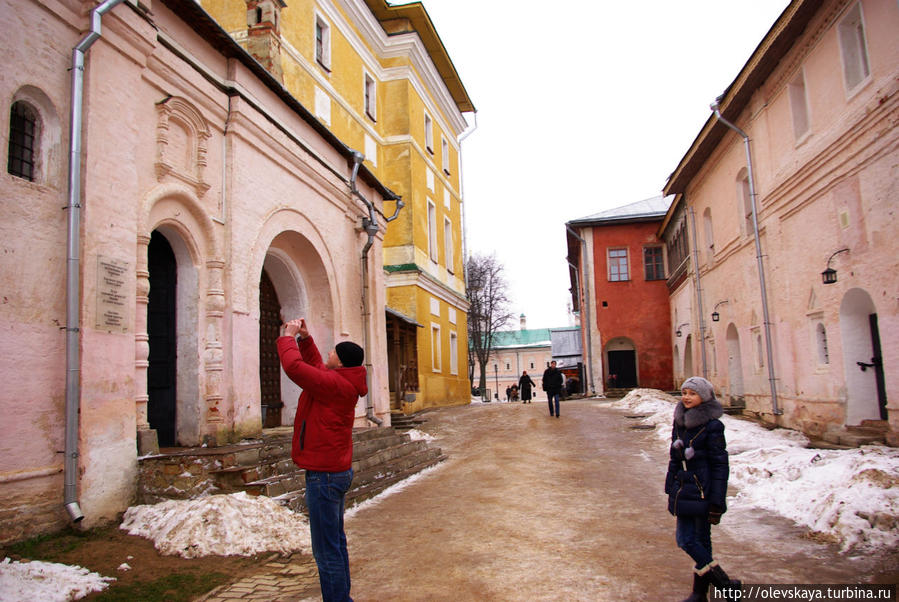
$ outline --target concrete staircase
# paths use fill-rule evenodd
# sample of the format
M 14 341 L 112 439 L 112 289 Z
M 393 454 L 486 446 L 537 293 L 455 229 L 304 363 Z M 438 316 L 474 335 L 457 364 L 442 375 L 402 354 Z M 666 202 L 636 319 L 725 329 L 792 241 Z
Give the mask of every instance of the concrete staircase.
M 859 426 L 845 426 L 840 428 L 827 430 L 822 437 L 826 442 L 833 444 L 850 447 L 858 447 L 862 445 L 873 444 L 886 444 L 889 430 L 889 423 L 885 420 L 863 420 Z
M 166 450 L 161 454 L 140 459 L 138 503 L 155 503 L 168 499 L 191 499 L 213 493 L 229 493 L 244 491 L 252 495 L 265 495 L 296 511 L 304 511 L 305 473 L 293 464 L 290 454 L 293 429 L 289 427 L 266 430 L 261 438 L 244 444 L 219 447 Z M 447 459 L 441 450 L 422 440 L 413 440 L 406 434 L 397 433 L 393 427 L 357 429 L 353 434 L 354 445 L 353 462 L 354 477 L 351 489 L 347 496 L 347 507 L 373 497 L 391 485 Z

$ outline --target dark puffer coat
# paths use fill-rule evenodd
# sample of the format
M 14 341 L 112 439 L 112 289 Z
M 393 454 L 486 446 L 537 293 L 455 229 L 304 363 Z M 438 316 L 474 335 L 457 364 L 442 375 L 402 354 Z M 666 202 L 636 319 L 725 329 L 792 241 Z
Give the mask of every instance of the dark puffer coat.
M 686 409 L 681 401 L 676 405 L 669 462 L 664 491 L 669 495 L 668 509 L 671 514 L 679 516 L 704 515 L 711 509 L 721 513 L 726 512 L 726 496 L 729 467 L 723 423 L 718 419 L 724 412 L 718 400 L 713 399 L 691 409 Z M 684 445 L 677 444 L 680 440 Z

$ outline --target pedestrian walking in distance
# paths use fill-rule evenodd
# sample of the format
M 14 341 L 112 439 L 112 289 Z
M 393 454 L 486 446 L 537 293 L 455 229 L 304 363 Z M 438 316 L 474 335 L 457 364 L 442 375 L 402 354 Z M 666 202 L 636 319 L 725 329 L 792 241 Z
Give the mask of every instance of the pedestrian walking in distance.
M 710 584 L 728 593 L 740 589 L 740 582 L 729 578 L 712 556 L 711 525 L 718 524 L 726 508 L 726 495 L 729 472 L 729 463 L 723 424 L 719 419 L 723 414 L 723 408 L 715 396 L 713 385 L 702 377 L 692 376 L 681 385 L 682 400 L 675 406 L 669 462 L 664 489 L 668 496 L 668 511 L 676 517 L 676 543 L 695 561 L 692 594 L 683 602 L 706 602 Z
M 532 388 L 537 386 L 524 369 L 521 376 L 519 379 L 519 385 L 520 395 L 522 403 L 531 403 L 532 395 Z
M 548 397 L 549 411 L 551 416 L 560 417 L 560 398 L 563 382 L 563 376 L 556 366 L 556 361 L 551 361 L 550 366 L 544 371 L 542 381 L 542 388 L 546 392 Z
M 309 514 L 310 531 L 313 553 L 318 569 L 323 602 L 349 602 L 351 585 L 347 542 L 344 527 L 345 498 L 353 478 L 352 463 L 352 431 L 356 405 L 359 397 L 367 394 L 366 370 L 362 365 L 365 351 L 354 342 L 342 342 L 329 352 L 325 364 L 303 318 L 283 325 L 284 333 L 276 342 L 282 366 L 290 379 L 302 388 L 294 423 L 292 446 L 292 459 L 298 467 L 305 469 L 306 488 L 305 499 Z

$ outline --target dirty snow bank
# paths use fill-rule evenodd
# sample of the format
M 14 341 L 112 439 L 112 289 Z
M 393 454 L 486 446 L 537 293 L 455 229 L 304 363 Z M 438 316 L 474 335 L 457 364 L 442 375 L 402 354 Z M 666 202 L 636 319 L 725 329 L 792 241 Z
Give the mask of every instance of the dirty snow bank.
M 0 599 L 8 602 L 23 601 L 62 602 L 79 599 L 91 593 L 104 590 L 116 578 L 105 577 L 81 567 L 40 561 L 28 562 L 11 561 L 7 557 L 0 562 Z
M 730 482 L 740 491 L 730 501 L 732 509 L 741 505 L 760 508 L 780 514 L 840 544 L 842 550 L 881 551 L 899 548 L 899 449 L 876 445 L 848 450 L 818 450 L 805 448 L 809 441 L 804 435 L 787 429 L 769 430 L 759 424 L 724 415 L 731 470 Z M 606 405 L 640 416 L 644 424 L 653 425 L 661 447 L 667 451 L 674 406 L 677 399 L 658 390 L 636 389 L 623 398 Z
M 234 555 L 249 556 L 268 551 L 286 554 L 311 549 L 308 523 L 303 515 L 291 511 L 266 496 L 251 497 L 244 492 L 227 495 L 217 495 L 194 500 L 171 500 L 152 505 L 133 506 L 126 511 L 120 528 L 131 534 L 151 539 L 160 553 L 191 558 L 213 555 L 227 556 Z

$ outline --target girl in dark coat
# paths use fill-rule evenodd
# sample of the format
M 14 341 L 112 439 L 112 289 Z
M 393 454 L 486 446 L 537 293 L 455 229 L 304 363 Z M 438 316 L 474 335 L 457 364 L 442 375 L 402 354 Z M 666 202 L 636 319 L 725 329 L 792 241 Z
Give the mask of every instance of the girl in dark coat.
M 531 388 L 536 386 L 534 382 L 527 373 L 525 369 L 519 380 L 520 395 L 522 403 L 531 403 L 532 393 Z
M 722 514 L 726 511 L 726 495 L 729 467 L 723 423 L 719 419 L 723 414 L 723 408 L 715 397 L 713 386 L 707 379 L 694 376 L 686 380 L 681 387 L 682 399 L 675 407 L 669 462 L 664 491 L 669 495 L 668 511 L 677 517 L 676 542 L 695 562 L 693 592 L 684 602 L 705 602 L 710 583 L 721 589 L 739 589 L 740 582 L 731 580 L 712 557 L 711 525 L 719 522 Z

